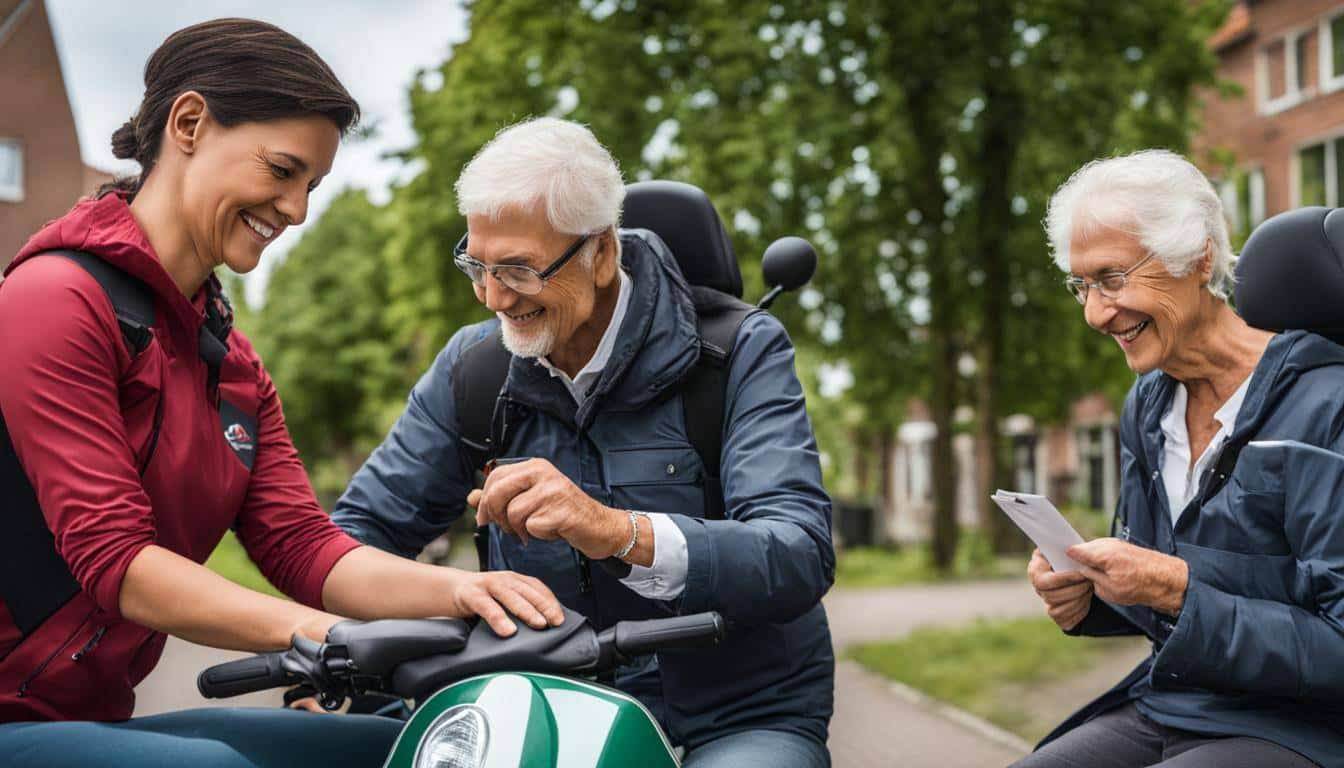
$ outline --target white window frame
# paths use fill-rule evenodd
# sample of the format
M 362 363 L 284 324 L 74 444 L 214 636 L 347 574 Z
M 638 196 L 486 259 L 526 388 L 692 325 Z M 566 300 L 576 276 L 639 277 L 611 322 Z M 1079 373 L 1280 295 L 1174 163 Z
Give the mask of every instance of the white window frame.
M 1299 143 L 1293 147 L 1290 165 L 1290 197 L 1292 209 L 1302 207 L 1301 192 L 1301 161 L 1300 157 L 1302 150 L 1323 143 L 1325 161 L 1324 178 L 1326 198 L 1325 203 L 1326 207 L 1339 207 L 1341 202 L 1338 189 L 1336 140 L 1344 139 L 1344 131 L 1335 131 Z
M 25 198 L 24 179 L 25 175 L 24 148 L 22 143 L 15 139 L 0 138 L 0 149 L 7 148 L 12 148 L 18 158 L 18 177 L 17 184 L 7 184 L 0 180 L 0 202 L 22 203 Z
M 1257 165 L 1248 165 L 1234 170 L 1216 183 L 1216 190 L 1223 205 L 1231 235 L 1243 231 L 1243 224 L 1240 220 L 1240 209 L 1237 197 L 1237 177 L 1244 175 L 1247 179 L 1249 199 L 1248 212 L 1251 220 L 1245 230 L 1251 231 L 1266 219 L 1266 204 L 1263 166 Z
M 1331 11 L 1321 18 L 1318 25 L 1318 46 L 1320 75 L 1319 80 L 1320 86 L 1323 93 L 1330 93 L 1344 88 L 1344 73 L 1336 75 L 1332 72 L 1333 58 L 1333 36 L 1331 32 L 1331 26 L 1334 21 L 1344 15 L 1344 8 Z
M 1274 99 L 1269 99 L 1270 87 L 1268 53 L 1269 45 L 1261 46 L 1256 53 L 1255 69 L 1258 109 L 1261 115 L 1271 115 L 1290 109 L 1315 96 L 1318 85 L 1302 89 L 1298 85 L 1299 63 L 1297 53 L 1297 41 L 1305 34 L 1312 30 L 1311 25 L 1290 30 L 1278 38 L 1284 45 L 1284 94 Z M 1322 41 L 1318 38 L 1318 52 L 1322 47 Z M 1318 54 L 1318 66 L 1321 59 Z M 1318 76 L 1318 83 L 1322 80 Z

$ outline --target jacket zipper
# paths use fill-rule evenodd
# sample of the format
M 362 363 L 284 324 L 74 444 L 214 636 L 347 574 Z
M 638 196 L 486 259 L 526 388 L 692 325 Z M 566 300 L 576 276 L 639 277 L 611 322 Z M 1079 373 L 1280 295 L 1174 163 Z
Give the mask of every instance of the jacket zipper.
M 94 650 L 108 630 L 108 626 L 104 625 L 99 627 L 92 636 L 89 641 L 71 656 L 71 660 L 78 662 L 82 658 Z
M 90 611 L 72 633 L 67 637 L 63 643 L 54 650 L 38 665 L 36 669 L 23 679 L 19 686 L 17 694 L 20 698 L 25 697 L 30 684 L 46 669 L 53 659 L 61 653 L 87 624 L 94 611 Z

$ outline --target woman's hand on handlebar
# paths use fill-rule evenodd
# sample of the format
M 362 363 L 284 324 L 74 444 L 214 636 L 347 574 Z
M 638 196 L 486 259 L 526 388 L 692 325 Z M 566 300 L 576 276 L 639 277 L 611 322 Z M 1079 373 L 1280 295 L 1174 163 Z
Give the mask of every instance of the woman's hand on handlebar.
M 478 615 L 502 638 L 516 633 L 516 626 L 507 614 L 512 614 L 535 629 L 561 625 L 564 620 L 564 614 L 559 602 L 551 591 L 538 579 L 509 571 L 476 572 L 456 571 L 450 598 L 453 610 L 449 615 L 461 618 Z

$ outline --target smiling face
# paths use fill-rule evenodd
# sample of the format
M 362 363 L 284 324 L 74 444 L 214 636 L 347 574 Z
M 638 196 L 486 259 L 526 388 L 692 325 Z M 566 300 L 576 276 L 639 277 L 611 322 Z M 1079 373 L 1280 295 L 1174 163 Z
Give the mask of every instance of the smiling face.
M 1089 289 L 1083 313 L 1089 326 L 1114 338 L 1124 352 L 1129 369 L 1139 374 L 1163 368 L 1179 354 L 1180 348 L 1196 327 L 1208 277 L 1208 257 L 1184 277 L 1173 277 L 1155 257 L 1128 274 L 1127 284 L 1116 299 L 1104 298 L 1095 286 Z M 1139 263 L 1148 254 L 1135 237 L 1112 228 L 1102 228 L 1083 238 L 1075 231 L 1069 246 L 1071 274 L 1093 281 L 1108 273 L 1122 272 Z
M 615 277 L 609 234 L 593 237 L 575 257 L 550 277 L 541 291 L 534 295 L 520 294 L 487 274 L 483 285 L 473 285 L 477 299 L 501 319 L 504 344 L 514 355 L 522 357 L 548 357 L 571 346 L 587 347 L 590 341 L 594 349 L 605 328 L 605 321 L 595 317 L 599 294 Z M 541 272 L 551 265 L 578 238 L 574 235 L 556 232 L 550 225 L 543 212 L 510 208 L 493 220 L 486 216 L 468 216 L 468 255 L 487 265 L 520 264 Z M 589 265 L 581 255 L 596 245 L 600 250 Z
M 316 115 L 240 124 L 227 128 L 212 120 L 206 111 L 199 120 L 181 182 L 180 211 L 195 252 L 207 269 L 222 263 L 239 274 L 251 271 L 258 264 L 262 250 L 279 236 L 288 226 L 302 223 L 306 219 L 309 193 L 330 170 L 341 137 L 338 127 L 328 118 Z

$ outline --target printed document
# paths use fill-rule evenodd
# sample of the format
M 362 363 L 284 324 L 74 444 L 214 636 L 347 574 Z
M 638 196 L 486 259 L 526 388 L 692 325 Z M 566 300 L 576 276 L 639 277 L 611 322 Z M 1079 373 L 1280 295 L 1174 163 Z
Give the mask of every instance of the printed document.
M 1000 489 L 991 498 L 1037 546 L 1056 572 L 1080 570 L 1080 566 L 1066 554 L 1067 547 L 1084 542 L 1082 538 L 1045 496 L 1013 492 Z

